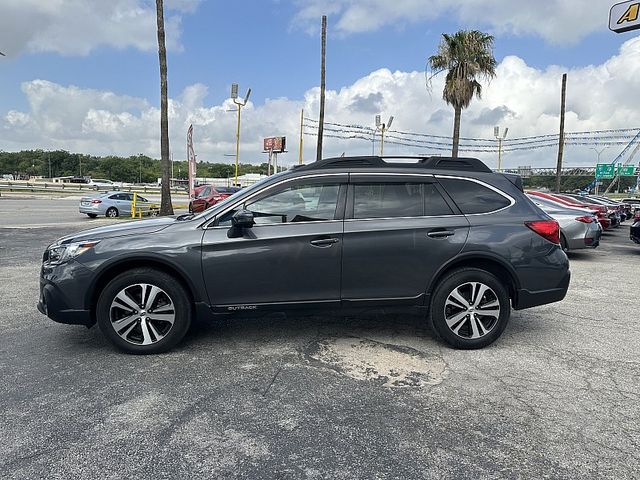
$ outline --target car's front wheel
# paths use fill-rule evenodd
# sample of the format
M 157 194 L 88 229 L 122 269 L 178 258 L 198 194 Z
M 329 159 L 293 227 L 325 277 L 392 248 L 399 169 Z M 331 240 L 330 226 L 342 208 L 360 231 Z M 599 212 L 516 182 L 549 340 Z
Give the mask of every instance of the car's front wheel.
M 432 298 L 429 319 L 435 333 L 452 347 L 462 349 L 473 349 L 482 348 L 491 344 L 502 334 L 507 325 L 510 315 L 510 300 L 507 288 L 496 276 L 484 270 L 475 268 L 463 268 L 452 272 L 444 277 L 435 290 Z
M 106 216 L 110 218 L 114 218 L 118 217 L 119 213 L 117 209 L 114 207 L 109 207 L 106 212 Z
M 96 218 L 97 216 L 97 214 L 90 213 L 86 214 L 91 218 Z
M 96 309 L 97 322 L 102 332 L 116 347 L 127 352 L 137 354 L 147 354 L 164 352 L 175 346 L 185 335 L 190 325 L 192 312 L 189 297 L 182 284 L 169 274 L 153 269 L 133 269 L 119 275 L 109 282 L 100 295 Z

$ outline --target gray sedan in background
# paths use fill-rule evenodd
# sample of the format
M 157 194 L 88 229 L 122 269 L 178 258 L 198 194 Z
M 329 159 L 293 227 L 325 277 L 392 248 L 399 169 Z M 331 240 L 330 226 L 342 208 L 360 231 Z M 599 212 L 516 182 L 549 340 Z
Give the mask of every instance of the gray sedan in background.
M 99 216 L 104 216 L 114 218 L 120 216 L 131 216 L 132 205 L 134 194 L 126 192 L 115 192 L 111 191 L 81 198 L 79 208 L 79 212 L 87 215 L 92 218 Z M 151 203 L 145 198 L 136 193 L 136 204 L 139 205 L 146 214 L 153 215 L 157 213 L 157 206 Z
M 565 252 L 571 250 L 589 248 L 596 248 L 599 244 L 602 232 L 602 228 L 596 217 L 589 211 L 585 209 L 566 207 L 560 204 L 541 197 L 531 195 L 527 195 L 532 202 L 559 223 L 561 230 L 561 246 Z

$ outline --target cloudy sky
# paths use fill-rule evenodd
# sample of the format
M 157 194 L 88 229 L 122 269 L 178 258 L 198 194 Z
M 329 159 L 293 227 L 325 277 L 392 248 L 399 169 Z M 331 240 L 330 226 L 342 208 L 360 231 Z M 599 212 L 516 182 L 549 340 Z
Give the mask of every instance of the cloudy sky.
M 326 121 L 373 126 L 375 114 L 394 115 L 394 130 L 449 136 L 452 130 L 453 110 L 441 101 L 442 78 L 435 77 L 430 93 L 425 86 L 425 59 L 435 52 L 442 33 L 461 29 L 481 29 L 495 35 L 495 54 L 499 64 L 496 78 L 485 87 L 484 96 L 463 113 L 462 136 L 491 139 L 494 125 L 508 126 L 510 138 L 558 132 L 561 73 L 568 72 L 567 131 L 580 131 L 640 127 L 640 103 L 633 97 L 640 89 L 640 41 L 634 31 L 619 35 L 607 30 L 608 12 L 614 0 L 540 0 L 532 3 L 506 0 L 280 0 L 165 0 L 169 74 L 171 148 L 176 159 L 184 158 L 186 128 L 193 123 L 196 154 L 200 160 L 231 163 L 235 142 L 235 115 L 228 97 L 231 83 L 238 82 L 242 93 L 252 87 L 251 103 L 243 111 L 241 161 L 259 163 L 265 160 L 261 141 L 264 136 L 287 135 L 290 152 L 280 158 L 286 165 L 297 161 L 300 110 L 317 119 L 319 90 L 319 30 L 321 14 L 328 14 L 327 81 Z M 125 155 L 143 153 L 159 157 L 159 91 L 155 7 L 153 0 L 0 0 L 0 64 L 0 149 L 10 151 L 31 148 L 60 148 L 75 152 Z M 557 151 L 552 149 L 506 154 L 504 165 L 553 165 Z M 371 141 L 326 139 L 325 155 L 371 153 Z M 594 163 L 596 154 L 587 147 L 567 147 L 566 163 L 585 166 Z M 400 146 L 387 145 L 386 154 L 432 153 Z M 305 136 L 304 158 L 315 158 L 315 137 Z M 605 149 L 602 158 L 611 160 L 623 147 Z M 496 155 L 478 154 L 492 166 Z

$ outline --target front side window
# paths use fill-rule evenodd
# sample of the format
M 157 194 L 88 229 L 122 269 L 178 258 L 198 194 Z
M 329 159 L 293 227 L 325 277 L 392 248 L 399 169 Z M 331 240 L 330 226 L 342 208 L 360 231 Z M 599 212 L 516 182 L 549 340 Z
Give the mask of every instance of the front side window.
M 297 185 L 278 190 L 270 195 L 254 202 L 247 203 L 244 208 L 251 211 L 254 215 L 255 225 L 290 223 L 314 221 L 322 221 L 333 220 L 335 216 L 338 198 L 339 184 L 312 184 L 310 185 Z M 238 209 L 226 213 L 218 221 L 217 225 L 222 226 L 231 225 L 231 218 Z

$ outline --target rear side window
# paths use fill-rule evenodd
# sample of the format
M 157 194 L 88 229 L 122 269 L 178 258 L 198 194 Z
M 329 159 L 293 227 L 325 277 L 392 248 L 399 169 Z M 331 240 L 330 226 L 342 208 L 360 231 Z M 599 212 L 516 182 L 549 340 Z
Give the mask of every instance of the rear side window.
M 456 179 L 440 178 L 438 180 L 452 198 L 456 204 L 464 214 L 468 214 L 489 213 L 506 207 L 510 205 L 510 201 L 502 195 L 482 185 L 472 181 Z
M 407 183 L 396 183 L 354 184 L 354 219 L 430 216 L 449 215 L 453 212 L 434 184 L 428 183 Z
M 424 204 L 421 183 L 374 183 L 370 184 L 354 184 L 354 219 L 420 216 L 424 215 Z

